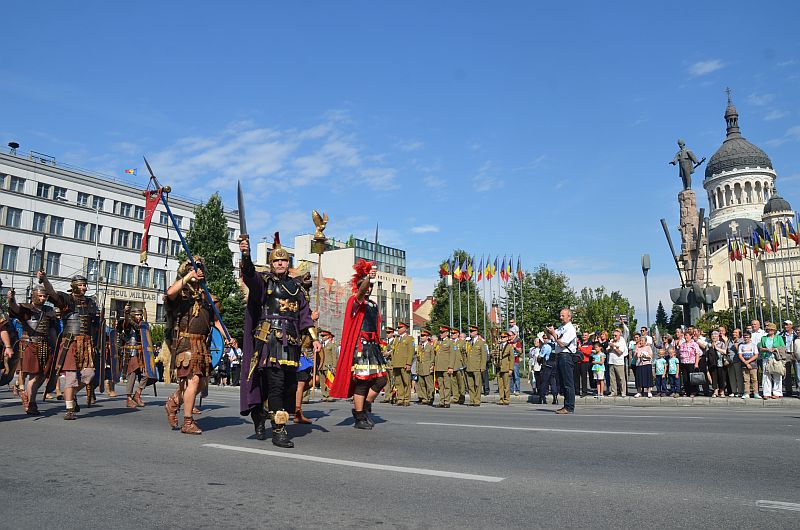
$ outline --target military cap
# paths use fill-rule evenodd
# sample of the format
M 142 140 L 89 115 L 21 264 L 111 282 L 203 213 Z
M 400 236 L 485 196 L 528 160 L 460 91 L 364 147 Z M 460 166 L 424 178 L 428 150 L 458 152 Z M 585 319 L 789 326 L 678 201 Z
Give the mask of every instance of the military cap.
M 472 332 L 478 332 L 479 330 L 478 326 L 472 325 L 469 326 L 469 331 Z
M 505 331 L 504 331 L 500 333 L 500 337 L 503 338 L 507 338 L 509 335 L 509 333 Z
M 459 330 L 456 328 L 451 328 L 450 331 L 452 333 L 459 333 Z
M 422 329 L 420 333 L 421 336 L 430 336 L 430 331 L 426 329 Z
M 397 326 L 399 327 L 397 328 L 403 327 L 407 329 L 409 328 L 409 327 L 408 323 L 404 322 L 400 321 L 402 322 L 398 322 Z
M 390 326 L 386 326 L 386 332 L 389 333 L 393 332 L 395 330 L 394 328 Z
M 439 331 L 441 332 L 439 333 L 449 332 L 450 330 L 451 329 L 447 326 L 440 326 Z

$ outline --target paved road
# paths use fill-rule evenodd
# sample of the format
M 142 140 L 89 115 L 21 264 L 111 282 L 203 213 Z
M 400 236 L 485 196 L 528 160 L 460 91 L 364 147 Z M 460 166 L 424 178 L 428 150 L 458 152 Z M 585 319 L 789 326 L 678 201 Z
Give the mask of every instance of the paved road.
M 353 430 L 348 403 L 318 403 L 305 406 L 314 425 L 290 427 L 297 448 L 285 451 L 253 438 L 251 422 L 238 416 L 238 393 L 212 388 L 199 423 L 205 434 L 193 437 L 169 430 L 163 412 L 164 388 L 158 398 L 145 395 L 146 409 L 125 410 L 124 399 L 103 400 L 74 423 L 61 420 L 62 404 L 44 404 L 42 418 L 26 417 L 7 390 L 0 391 L 0 443 L 4 448 L 5 481 L 0 482 L 0 519 L 16 528 L 42 528 L 47 520 L 68 528 L 147 528 L 163 525 L 201 528 L 332 527 L 500 527 L 558 528 L 577 525 L 594 528 L 675 527 L 743 528 L 747 527 L 796 528 L 800 525 L 800 490 L 796 455 L 800 449 L 800 413 L 791 408 L 653 407 L 594 406 L 565 417 L 553 415 L 554 407 L 523 404 L 442 409 L 417 406 L 405 408 L 376 404 L 378 426 L 371 432 Z

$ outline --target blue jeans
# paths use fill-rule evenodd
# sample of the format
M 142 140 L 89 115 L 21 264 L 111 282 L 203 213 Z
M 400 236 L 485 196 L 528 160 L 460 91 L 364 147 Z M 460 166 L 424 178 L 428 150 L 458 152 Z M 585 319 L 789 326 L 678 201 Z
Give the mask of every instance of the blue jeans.
M 666 375 L 656 375 L 656 393 L 662 393 L 666 394 L 667 392 Z
M 510 392 L 515 393 L 513 392 L 520 393 L 520 367 L 519 363 L 514 363 L 513 371 L 510 386 Z
M 574 366 L 574 362 L 570 353 L 559 353 L 557 360 L 557 365 L 562 387 L 564 392 L 565 400 L 564 407 L 570 412 L 574 412 L 575 404 Z
M 795 361 L 795 377 L 796 379 L 798 392 L 800 393 L 800 361 Z M 790 389 L 791 387 L 791 383 L 789 383 Z
M 669 381 L 670 393 L 680 393 L 680 383 L 678 374 L 671 374 L 667 376 Z

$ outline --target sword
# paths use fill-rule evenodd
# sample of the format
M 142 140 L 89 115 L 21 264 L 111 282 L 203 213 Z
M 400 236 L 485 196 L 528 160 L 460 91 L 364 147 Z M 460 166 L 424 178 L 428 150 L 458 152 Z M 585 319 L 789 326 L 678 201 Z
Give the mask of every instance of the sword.
M 377 267 L 377 258 L 378 238 L 378 224 L 376 221 L 376 229 L 374 242 L 374 246 L 373 261 L 376 267 Z
M 706 159 L 704 156 L 697 164 L 695 164 L 693 169 L 697 169 Z
M 40 268 L 40 272 L 45 272 L 45 257 L 46 245 L 47 235 L 43 234 L 42 238 L 41 259 Z M 40 279 L 38 281 L 41 285 L 44 280 Z
M 240 234 L 242 238 L 248 238 L 246 223 L 245 207 L 243 193 L 240 181 L 237 180 L 237 191 L 238 211 L 240 226 Z M 242 255 L 249 255 L 249 252 L 242 252 Z

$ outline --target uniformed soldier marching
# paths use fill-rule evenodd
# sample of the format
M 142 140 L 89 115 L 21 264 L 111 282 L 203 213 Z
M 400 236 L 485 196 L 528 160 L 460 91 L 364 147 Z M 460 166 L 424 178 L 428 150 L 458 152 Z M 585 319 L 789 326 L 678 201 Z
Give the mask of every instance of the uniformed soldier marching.
M 393 367 L 392 371 L 395 382 L 398 406 L 410 406 L 411 386 L 411 367 L 414 358 L 415 342 L 413 338 L 408 333 L 408 324 L 404 322 L 398 322 L 398 332 L 399 336 L 395 339 L 393 350 Z
M 498 370 L 497 374 L 499 398 L 498 405 L 510 405 L 510 377 L 513 371 L 515 343 L 515 337 L 512 333 L 502 332 L 500 337 L 507 342 L 501 344 L 501 350 L 499 355 Z
M 435 375 L 438 382 L 440 399 L 438 408 L 450 408 L 452 376 L 456 359 L 456 346 L 450 338 L 450 328 L 443 325 L 440 329 L 440 339 L 435 349 L 434 356 L 434 365 Z
M 482 374 L 485 369 L 485 361 L 488 348 L 485 341 L 479 334 L 477 326 L 469 325 L 470 337 L 467 345 L 466 368 L 467 384 L 470 397 L 470 406 L 480 406 L 481 398 Z
M 416 364 L 417 380 L 417 390 L 418 402 L 425 405 L 432 405 L 434 397 L 433 366 L 434 345 L 431 339 L 431 334 L 427 329 L 423 329 L 420 334 L 422 341 L 417 347 L 417 360 Z
M 453 401 L 463 405 L 465 401 L 466 386 L 465 381 L 466 355 L 466 350 L 467 342 L 465 333 L 460 333 L 458 329 L 454 328 L 451 331 L 451 339 L 454 343 L 456 347 L 456 358 L 452 380 Z

